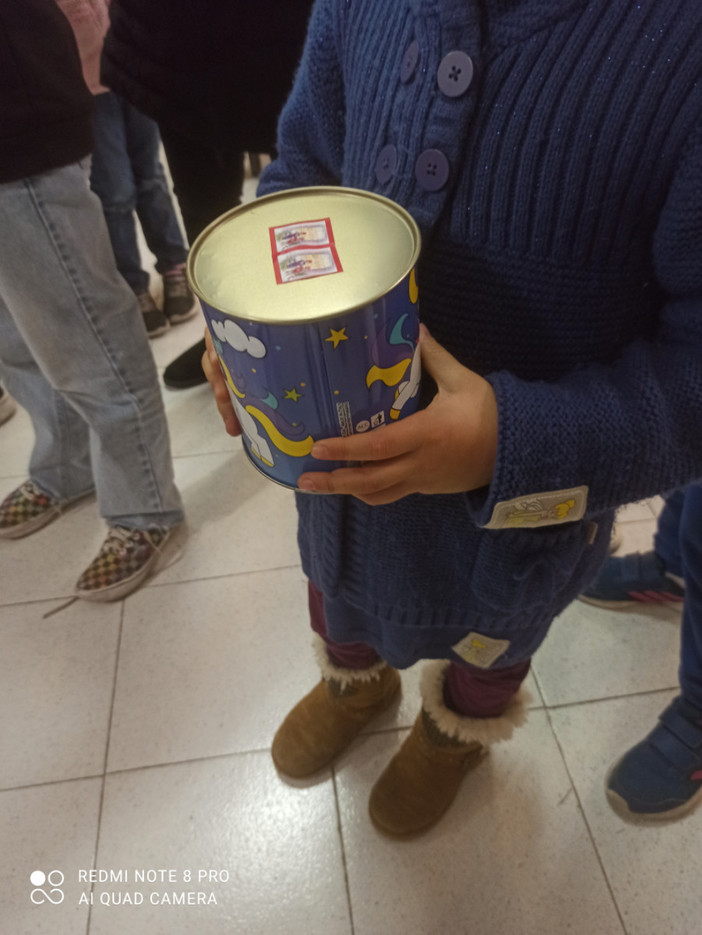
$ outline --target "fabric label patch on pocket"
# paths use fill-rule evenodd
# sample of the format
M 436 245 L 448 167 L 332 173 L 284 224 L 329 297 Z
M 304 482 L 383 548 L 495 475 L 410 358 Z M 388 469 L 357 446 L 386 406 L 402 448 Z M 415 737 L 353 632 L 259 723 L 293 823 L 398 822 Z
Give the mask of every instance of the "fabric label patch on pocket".
M 543 492 L 499 502 L 495 505 L 491 519 L 484 528 L 488 529 L 533 528 L 556 525 L 580 520 L 584 515 L 587 503 L 588 487 L 584 485 L 579 487 L 560 490 Z
M 472 632 L 452 647 L 453 651 L 465 661 L 474 666 L 485 669 L 490 668 L 497 659 L 506 652 L 510 645 L 510 640 L 492 638 L 478 633 Z

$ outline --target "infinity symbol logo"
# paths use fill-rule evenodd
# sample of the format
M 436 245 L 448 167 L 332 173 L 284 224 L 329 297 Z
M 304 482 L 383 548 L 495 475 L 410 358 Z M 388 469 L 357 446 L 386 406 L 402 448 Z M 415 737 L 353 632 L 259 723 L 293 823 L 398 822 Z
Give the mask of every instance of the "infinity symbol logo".
M 36 870 L 30 874 L 30 881 L 35 888 L 31 891 L 30 898 L 35 905 L 40 905 L 47 902 L 57 905 L 61 903 L 64 899 L 64 893 L 60 888 L 63 884 L 64 880 L 64 876 L 62 872 L 58 870 L 53 870 L 46 874 L 42 871 Z M 47 882 L 50 888 L 48 891 L 42 888 Z

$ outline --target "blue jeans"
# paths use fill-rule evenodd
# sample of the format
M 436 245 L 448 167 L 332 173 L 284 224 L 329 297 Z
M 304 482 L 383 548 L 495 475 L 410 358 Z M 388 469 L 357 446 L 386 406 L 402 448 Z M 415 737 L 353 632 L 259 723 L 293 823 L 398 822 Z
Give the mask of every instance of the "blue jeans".
M 679 679 L 683 696 L 702 711 L 702 482 L 696 482 L 681 490 L 673 492 L 665 498 L 665 505 L 660 515 L 654 543 L 655 551 L 665 564 L 666 570 L 684 579 L 685 595 L 681 628 L 681 649 Z
M 186 261 L 187 253 L 164 172 L 159 159 L 159 132 L 155 123 L 113 92 L 96 95 L 94 117 L 95 146 L 92 159 L 91 187 L 101 200 L 118 268 L 135 293 L 146 292 L 149 284 L 149 273 L 142 269 L 134 217 L 136 211 L 147 245 L 156 258 L 156 270 L 161 274 Z
M 36 437 L 29 468 L 30 479 L 59 501 L 68 502 L 95 488 L 101 514 L 109 523 L 141 528 L 152 523 L 169 526 L 183 520 L 182 503 L 174 482 L 168 430 L 153 357 L 134 295 L 117 271 L 101 207 L 88 185 L 89 159 L 80 163 L 16 182 L 0 184 L 0 379 L 31 415 Z

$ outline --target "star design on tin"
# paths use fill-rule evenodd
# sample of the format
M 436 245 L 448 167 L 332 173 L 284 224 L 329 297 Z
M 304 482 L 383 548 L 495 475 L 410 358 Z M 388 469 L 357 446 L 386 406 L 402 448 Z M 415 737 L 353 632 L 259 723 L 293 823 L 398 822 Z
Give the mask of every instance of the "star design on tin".
M 345 341 L 349 340 L 349 339 L 345 332 L 345 327 L 337 330 L 330 328 L 330 337 L 326 338 L 326 342 L 333 342 L 334 349 L 336 349 L 341 341 Z
M 294 386 L 292 389 L 285 391 L 284 399 L 289 399 L 296 402 L 303 396 L 296 389 Z

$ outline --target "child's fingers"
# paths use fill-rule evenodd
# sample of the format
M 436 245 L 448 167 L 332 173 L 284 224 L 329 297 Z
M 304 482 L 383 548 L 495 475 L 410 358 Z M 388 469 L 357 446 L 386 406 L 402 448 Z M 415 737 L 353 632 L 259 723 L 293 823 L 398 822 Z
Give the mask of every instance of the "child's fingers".
M 224 423 L 226 432 L 233 436 L 241 435 L 241 428 L 235 413 L 223 375 L 220 368 L 217 356 L 208 331 L 205 332 L 206 349 L 202 356 L 201 365 L 204 373 L 212 389 L 218 411 Z
M 451 393 L 460 391 L 465 383 L 466 375 L 470 372 L 455 357 L 432 337 L 426 326 L 420 325 L 420 346 L 422 367 L 425 373 L 432 377 L 440 390 Z
M 204 337 L 206 348 L 206 353 L 211 361 L 216 364 L 217 360 L 217 354 L 209 328 L 204 328 Z
M 201 360 L 201 365 L 204 373 L 211 387 L 216 398 L 223 388 L 226 394 L 226 387 L 223 376 L 216 360 L 213 362 L 210 355 L 209 350 L 206 349 Z
M 408 478 L 412 474 L 405 458 L 384 461 L 380 466 L 372 463 L 357 467 L 341 468 L 331 472 L 307 472 L 298 479 L 300 489 L 322 493 L 353 495 L 367 502 L 388 502 L 410 492 Z M 392 490 L 395 495 L 386 499 L 385 496 Z
M 422 414 L 416 413 L 392 425 L 384 426 L 367 433 L 335 438 L 323 439 L 315 443 L 311 451 L 312 456 L 319 460 L 362 461 L 383 461 L 401 456 L 414 450 L 421 442 L 421 430 Z

